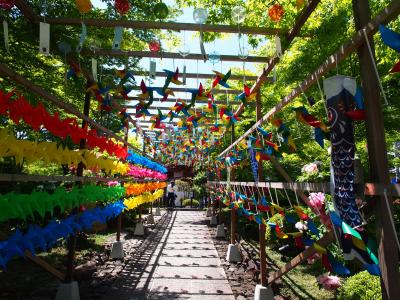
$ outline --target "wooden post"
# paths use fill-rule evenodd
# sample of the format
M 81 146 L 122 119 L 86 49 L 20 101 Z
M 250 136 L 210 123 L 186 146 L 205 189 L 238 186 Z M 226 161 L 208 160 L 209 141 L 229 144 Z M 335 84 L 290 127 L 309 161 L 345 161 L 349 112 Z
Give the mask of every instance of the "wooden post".
M 120 240 L 121 233 L 122 227 L 122 212 L 118 215 L 117 220 L 117 232 L 116 239 L 118 243 Z M 129 125 L 127 125 L 124 129 L 124 139 L 127 143 L 128 141 L 129 129 Z
M 264 224 L 260 224 L 259 227 L 259 237 L 260 259 L 260 282 L 262 286 L 267 286 L 268 282 L 267 281 L 267 276 L 266 253 L 266 242 L 265 237 L 266 231 L 266 227 Z M 259 90 L 258 89 L 256 96 L 256 121 L 260 120 L 262 118 L 261 105 L 262 105 L 261 100 L 261 94 Z M 258 177 L 259 181 L 262 181 L 263 175 L 263 166 L 262 161 L 259 161 L 258 166 Z M 259 197 L 259 203 L 261 203 L 261 199 Z
M 373 62 L 367 45 L 363 44 L 358 49 L 358 55 L 360 63 L 360 67 L 362 83 L 366 105 L 366 117 L 368 150 L 371 179 L 373 183 L 386 184 L 390 183 L 388 168 L 387 149 L 386 147 L 385 134 L 378 78 L 375 73 Z M 377 234 L 379 246 L 378 251 L 379 263 L 381 274 L 381 290 L 383 299 L 397 299 L 400 294 L 400 286 L 398 264 L 399 257 L 394 233 L 388 214 L 393 214 L 392 201 L 386 201 L 383 196 L 376 202 L 377 230 Z M 354 19 L 357 31 L 367 25 L 371 18 L 371 14 L 368 0 L 353 0 Z M 373 39 L 369 37 L 369 42 L 373 55 L 375 52 Z
M 65 283 L 69 283 L 73 281 L 74 265 L 75 252 L 76 242 L 76 234 L 74 234 L 69 237 L 68 242 L 68 254 L 67 261 L 66 270 Z M 85 93 L 85 97 L 83 113 L 85 116 L 89 116 L 90 104 L 91 96 L 90 92 Z M 83 163 L 79 163 L 77 170 L 77 176 L 81 177 L 83 174 L 84 167 Z M 79 149 L 86 149 L 86 141 L 87 140 L 83 139 L 80 141 L 80 145 Z M 87 122 L 86 120 L 82 120 L 82 128 L 86 126 Z M 74 214 L 78 213 L 78 209 L 75 208 L 72 212 Z M 83 182 L 79 182 L 78 185 L 81 186 Z M 86 86 L 89 87 L 89 81 Z
M 236 242 L 237 223 L 237 212 L 235 208 L 232 208 L 231 211 L 231 244 L 235 244 Z M 232 124 L 231 129 L 231 143 L 233 143 L 235 138 L 234 125 L 235 124 Z M 231 169 L 230 176 L 231 176 L 230 181 L 234 180 L 234 171 L 235 170 Z

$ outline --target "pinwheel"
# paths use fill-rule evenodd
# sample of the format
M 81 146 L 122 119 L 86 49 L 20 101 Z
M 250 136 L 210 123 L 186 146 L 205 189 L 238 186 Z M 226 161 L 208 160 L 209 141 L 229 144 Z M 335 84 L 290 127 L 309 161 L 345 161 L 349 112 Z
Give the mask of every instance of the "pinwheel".
M 106 94 L 101 103 L 99 106 L 99 109 L 104 111 L 109 112 L 112 110 L 112 100 L 110 95 L 108 94 Z
M 66 76 L 67 76 L 67 80 L 68 79 L 72 78 L 75 79 L 81 76 L 81 70 L 79 65 L 73 62 L 72 62 Z
M 120 78 L 119 86 L 120 85 L 125 84 L 127 81 L 132 80 L 135 84 L 136 82 L 134 75 L 130 72 L 130 71 L 126 69 L 121 69 L 123 70 L 115 70 L 116 75 Z
M 173 107 L 169 108 L 172 109 L 170 110 L 176 113 L 176 115 L 179 115 L 180 111 L 181 112 L 185 115 L 189 117 L 190 116 L 189 111 L 190 107 L 191 109 L 191 104 L 186 104 L 186 102 L 180 99 L 178 99 L 178 100 Z
M 207 104 L 207 108 L 206 106 L 205 111 L 209 113 L 213 113 L 214 116 L 218 115 L 217 114 L 217 110 L 218 110 L 217 106 L 214 102 L 213 100 L 209 99 Z
M 139 98 L 143 100 L 149 99 L 151 103 L 154 101 L 153 95 L 154 93 L 155 88 L 149 87 L 147 87 L 144 81 L 145 80 L 142 80 L 140 86 L 141 91 L 142 93 L 138 95 Z
M 192 123 L 194 127 L 198 127 L 200 121 L 201 122 L 202 122 L 206 116 L 205 115 L 204 113 L 199 112 L 193 115 L 192 115 L 186 119 L 186 121 Z
M 308 110 L 303 106 L 297 106 L 299 107 L 294 107 L 293 109 L 296 113 L 296 118 L 301 122 L 304 124 L 307 124 L 315 128 L 314 130 L 315 132 L 315 139 L 319 145 L 323 148 L 324 146 L 324 139 L 330 140 L 329 139 L 329 130 L 328 128 L 323 121 L 319 120 L 308 112 Z
M 228 71 L 225 75 L 219 72 L 214 70 L 213 72 L 217 75 L 216 76 L 213 81 L 212 84 L 211 90 L 212 90 L 218 85 L 220 85 L 226 88 L 230 88 L 231 87 L 227 84 L 227 80 L 230 78 L 231 74 L 231 70 Z
M 383 41 L 386 45 L 399 53 L 400 53 L 400 34 L 391 30 L 388 28 L 380 24 L 379 28 L 380 34 Z M 395 66 L 391 69 L 390 73 L 393 73 L 400 72 L 400 60 L 399 62 L 395 64 Z
M 129 99 L 128 94 L 132 91 L 132 87 L 129 87 L 125 85 L 121 85 L 117 87 L 116 90 L 124 99 L 128 101 Z
M 289 152 L 294 152 L 297 150 L 293 139 L 291 135 L 290 129 L 285 125 L 281 119 L 270 118 L 269 120 L 272 125 L 278 129 L 278 133 L 279 133 L 282 135 L 283 141 L 289 148 Z
M 240 119 L 239 117 L 227 108 L 228 107 L 224 105 L 220 107 L 220 109 L 219 113 L 220 117 L 225 123 L 228 127 L 228 125 L 237 123 Z
M 187 89 L 186 91 L 190 93 L 191 93 L 191 102 L 190 104 L 192 108 L 195 104 L 195 101 L 198 100 L 208 100 L 208 96 L 204 94 L 204 89 L 201 83 L 200 83 L 198 89 Z
M 109 92 L 110 88 L 108 87 L 103 87 L 101 83 L 100 82 L 98 83 L 96 82 L 91 85 L 91 86 L 87 88 L 86 92 L 91 92 L 93 96 L 98 100 L 96 101 L 102 102 L 103 100 L 103 95 Z
M 244 85 L 244 87 L 243 92 L 235 97 L 236 100 L 240 100 L 243 104 L 243 105 L 247 105 L 250 101 L 254 100 L 254 99 L 257 94 L 258 93 L 251 93 L 251 92 L 250 88 L 246 85 Z
M 151 127 L 150 125 L 150 130 L 154 129 L 155 128 L 161 129 L 165 128 L 165 124 L 160 123 L 167 118 L 163 115 L 160 109 L 157 109 L 158 112 L 157 115 L 151 117 L 150 121 L 152 122 Z
M 163 69 L 163 70 L 167 75 L 166 80 L 164 85 L 164 89 L 166 89 L 170 86 L 169 85 L 171 82 L 177 85 L 182 85 L 182 83 L 179 79 L 179 67 L 178 69 L 177 67 L 175 72 L 169 70 Z

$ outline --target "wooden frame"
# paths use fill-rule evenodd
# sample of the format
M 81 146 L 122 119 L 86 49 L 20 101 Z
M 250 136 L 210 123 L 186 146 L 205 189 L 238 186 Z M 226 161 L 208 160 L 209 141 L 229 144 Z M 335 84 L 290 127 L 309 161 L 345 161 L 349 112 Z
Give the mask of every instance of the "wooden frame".
M 368 36 L 371 36 L 377 32 L 379 24 L 388 22 L 394 19 L 400 12 L 400 2 L 394 2 L 385 9 L 365 26 L 362 30 L 357 31 L 350 40 L 345 43 L 333 54 L 304 81 L 299 86 L 292 90 L 292 92 L 284 98 L 258 121 L 246 132 L 227 148 L 218 155 L 221 157 L 227 153 L 231 149 L 257 129 L 260 125 L 268 120 L 272 116 L 277 113 L 305 91 L 306 91 L 313 85 L 325 74 L 329 71 L 335 68 L 337 64 L 338 64 L 352 53 L 364 43 L 364 39 L 363 30 L 364 28 Z M 257 87 L 260 88 L 261 84 L 260 82 Z

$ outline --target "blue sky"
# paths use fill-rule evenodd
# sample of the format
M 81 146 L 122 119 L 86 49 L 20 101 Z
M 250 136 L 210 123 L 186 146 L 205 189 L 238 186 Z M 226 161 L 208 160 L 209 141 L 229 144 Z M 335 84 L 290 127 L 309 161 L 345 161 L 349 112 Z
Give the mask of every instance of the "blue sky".
M 208 61 L 209 62 L 190 60 L 186 60 L 156 59 L 157 67 L 157 71 L 162 71 L 162 69 L 167 69 L 172 70 L 177 67 L 182 71 L 185 64 L 187 73 L 203 73 L 210 74 L 214 70 L 226 72 L 231 68 L 238 68 L 242 69 L 244 63 L 240 62 L 226 62 L 218 63 L 214 65 Z M 233 55 L 237 54 L 239 52 L 238 43 L 238 36 L 235 34 L 227 34 L 226 38 L 210 43 L 205 44 L 206 53 L 209 54 L 214 51 L 215 51 L 222 55 L 226 54 Z M 194 33 L 189 31 L 185 33 L 186 34 L 177 32 L 176 34 L 182 41 L 185 37 L 186 44 L 190 49 L 190 53 L 201 53 L 199 39 Z M 174 21 L 179 22 L 194 23 L 193 18 L 193 8 L 185 8 L 182 15 Z M 145 70 L 149 70 L 150 58 L 142 58 L 139 65 Z M 187 79 L 186 88 L 195 88 L 200 81 L 196 79 Z M 250 63 L 246 63 L 245 68 L 252 72 L 257 73 L 255 64 Z M 101 8 L 105 8 L 105 4 L 99 0 L 92 0 L 92 4 L 96 7 Z M 158 78 L 153 82 L 153 86 L 162 86 L 164 82 L 164 78 Z M 176 97 L 189 98 L 189 96 L 185 93 L 176 93 Z M 172 106 L 165 103 L 156 103 L 155 107 L 165 107 Z M 167 5 L 172 6 L 175 2 L 172 0 L 163 0 Z M 165 51 L 178 52 L 180 47 L 167 49 Z M 136 79 L 139 83 L 142 77 L 137 77 Z M 249 53 L 253 49 L 248 47 Z M 135 93 L 131 93 L 132 97 Z M 136 103 L 134 100 L 132 104 Z M 155 112 L 153 109 L 151 112 Z

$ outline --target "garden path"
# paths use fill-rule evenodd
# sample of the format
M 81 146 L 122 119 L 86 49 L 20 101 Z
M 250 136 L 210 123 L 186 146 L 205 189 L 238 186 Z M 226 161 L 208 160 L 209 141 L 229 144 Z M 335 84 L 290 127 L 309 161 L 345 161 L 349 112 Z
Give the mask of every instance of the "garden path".
M 235 300 L 220 260 L 206 223 L 206 219 L 202 211 L 174 211 L 168 212 L 161 222 L 146 239 L 137 251 L 131 257 L 127 257 L 129 260 L 109 291 L 103 299 L 202 299 Z

